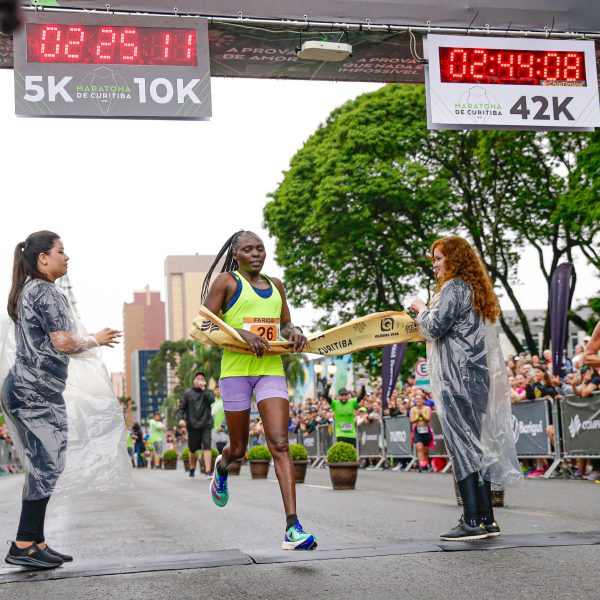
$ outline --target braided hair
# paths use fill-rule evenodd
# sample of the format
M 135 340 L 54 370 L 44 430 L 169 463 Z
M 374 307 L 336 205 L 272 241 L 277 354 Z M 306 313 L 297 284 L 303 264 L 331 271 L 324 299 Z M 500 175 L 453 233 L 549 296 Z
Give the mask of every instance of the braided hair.
M 240 238 L 246 234 L 254 236 L 258 239 L 258 235 L 251 231 L 239 230 L 228 239 L 219 251 L 214 261 L 208 271 L 203 281 L 201 293 L 201 302 L 203 305 L 209 291 L 212 276 L 219 262 L 225 257 L 220 273 L 224 273 L 237 270 L 239 266 L 233 255 L 234 250 L 236 250 Z

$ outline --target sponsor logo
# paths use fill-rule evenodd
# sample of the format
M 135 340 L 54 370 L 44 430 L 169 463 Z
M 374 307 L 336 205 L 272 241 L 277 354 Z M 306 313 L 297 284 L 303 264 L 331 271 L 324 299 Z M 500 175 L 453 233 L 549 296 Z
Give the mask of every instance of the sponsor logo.
M 580 433 L 583 431 L 596 430 L 600 430 L 600 419 L 595 419 L 581 420 L 580 416 L 577 413 L 571 420 L 568 428 L 571 438 L 575 438 Z
M 390 431 L 390 442 L 400 443 L 404 443 L 407 442 L 407 433 L 404 431 Z
M 542 435 L 544 432 L 543 422 L 541 420 L 537 422 L 530 421 L 527 423 L 522 422 L 514 415 L 511 416 L 511 421 L 515 442 L 516 443 L 519 439 L 521 435 L 530 435 L 535 438 L 538 434 Z
M 408 334 L 412 334 L 417 332 L 418 330 L 417 324 L 415 323 L 410 323 L 405 326 L 405 333 Z
M 350 338 L 345 340 L 341 340 L 337 342 L 321 347 L 317 348 L 317 353 L 322 354 L 328 354 L 341 349 L 344 349 L 353 345 L 353 342 Z
M 363 333 L 365 330 L 367 326 L 368 325 L 364 322 L 361 322 L 354 324 L 353 327 L 354 330 L 359 333 Z
M 367 434 L 367 433 L 364 429 L 363 431 L 360 440 L 361 445 L 364 445 L 369 442 L 374 442 L 378 443 L 379 439 L 379 435 L 377 433 L 373 434 Z
M 393 330 L 394 326 L 394 322 L 393 318 L 387 317 L 381 319 L 380 326 L 382 332 L 388 332 Z
M 200 329 L 200 331 L 204 332 L 208 332 L 207 331 L 211 333 L 217 330 L 219 330 L 219 327 L 215 325 L 210 321 L 207 320 L 202 322 Z
M 310 437 L 306 437 L 308 438 L 304 438 L 303 443 L 304 446 L 307 447 L 314 447 L 315 443 L 315 442 L 314 438 Z

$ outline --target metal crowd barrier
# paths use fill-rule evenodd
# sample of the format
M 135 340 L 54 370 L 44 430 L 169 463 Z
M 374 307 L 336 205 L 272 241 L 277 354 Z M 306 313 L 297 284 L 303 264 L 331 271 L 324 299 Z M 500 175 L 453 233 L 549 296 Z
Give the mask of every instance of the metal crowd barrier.
M 511 405 L 513 430 L 518 458 L 541 458 L 554 459 L 544 477 L 548 478 L 565 459 L 589 458 L 600 459 L 600 391 L 587 398 L 574 396 L 562 397 L 555 401 L 543 399 L 518 403 Z M 411 459 L 405 470 L 409 470 L 416 460 L 411 438 L 411 428 L 408 416 L 395 417 L 384 417 L 382 421 L 373 421 L 357 428 L 357 450 L 360 458 L 379 458 L 376 468 L 380 468 L 388 458 Z M 335 441 L 332 425 L 319 425 L 314 432 L 306 435 L 289 433 L 290 443 L 299 443 L 305 446 L 313 463 L 312 467 L 321 467 L 325 465 L 327 451 Z M 434 433 L 434 449 L 429 453 L 430 458 L 448 458 L 438 414 L 434 412 L 430 424 Z M 554 453 L 547 434 L 547 426 L 554 423 L 555 437 Z M 450 460 L 442 472 L 447 472 L 451 467 Z
M 553 463 L 544 476 L 548 478 L 561 462 L 567 459 L 600 459 L 600 393 L 595 393 L 586 398 L 575 396 L 559 397 L 555 403 L 554 417 L 555 449 L 556 455 Z
M 402 416 L 398 417 L 383 417 L 385 448 L 385 458 L 411 459 L 404 470 L 409 471 L 417 460 L 414 454 L 411 438 L 411 426 L 409 416 Z
M 0 474 L 5 474 L 12 473 L 16 471 L 21 471 L 20 461 L 19 460 L 17 454 L 13 445 L 2 439 L 0 442 Z

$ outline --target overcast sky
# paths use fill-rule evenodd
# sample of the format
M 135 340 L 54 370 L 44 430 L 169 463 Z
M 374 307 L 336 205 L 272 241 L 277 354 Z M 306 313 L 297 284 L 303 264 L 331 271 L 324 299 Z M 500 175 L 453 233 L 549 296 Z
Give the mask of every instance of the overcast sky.
M 373 84 L 227 79 L 212 79 L 213 118 L 208 122 L 90 119 L 20 119 L 14 116 L 13 71 L 0 69 L 1 192 L 0 249 L 0 314 L 4 314 L 10 283 L 14 246 L 34 230 L 49 229 L 60 234 L 71 259 L 69 272 L 83 321 L 91 332 L 105 326 L 122 328 L 122 303 L 132 301 L 132 292 L 149 286 L 164 293 L 163 263 L 166 255 L 215 254 L 232 232 L 240 228 L 251 229 L 264 236 L 269 254 L 264 272 L 277 276 L 283 274 L 272 258 L 274 244 L 262 226 L 262 211 L 268 193 L 275 190 L 294 153 L 337 105 L 379 86 Z M 516 289 L 523 308 L 542 308 L 546 305 L 545 284 L 538 272 L 536 254 L 526 251 L 519 274 L 526 284 Z M 586 298 L 598 292 L 600 282 L 591 269 L 579 258 L 576 298 Z M 123 354 L 121 348 L 103 350 L 109 371 L 122 370 Z M 315 313 L 306 307 L 293 312 L 294 321 L 308 327 Z M 511 305 L 502 299 L 503 308 Z

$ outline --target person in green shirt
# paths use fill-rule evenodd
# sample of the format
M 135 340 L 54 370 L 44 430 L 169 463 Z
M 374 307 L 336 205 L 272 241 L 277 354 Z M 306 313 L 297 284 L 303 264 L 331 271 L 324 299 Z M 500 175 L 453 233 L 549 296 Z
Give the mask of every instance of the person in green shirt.
M 165 426 L 162 422 L 161 415 L 156 413 L 150 423 L 150 442 L 152 443 L 154 450 L 154 468 L 160 468 L 160 463 L 163 452 L 163 447 L 165 432 Z
M 225 419 L 225 412 L 222 398 L 220 392 L 220 388 L 217 386 L 214 391 L 215 401 L 211 408 L 213 420 L 213 439 L 215 442 L 216 447 L 219 453 L 221 453 L 226 445 L 228 440 L 226 420 Z
M 340 388 L 337 398 L 330 398 L 330 389 L 333 381 L 328 382 L 325 392 L 325 398 L 332 408 L 334 416 L 334 426 L 336 441 L 345 442 L 356 446 L 357 431 L 355 417 L 355 413 L 358 408 L 360 402 L 366 395 L 365 381 L 361 378 L 361 389 L 358 397 L 352 397 L 349 391 L 345 388 Z

